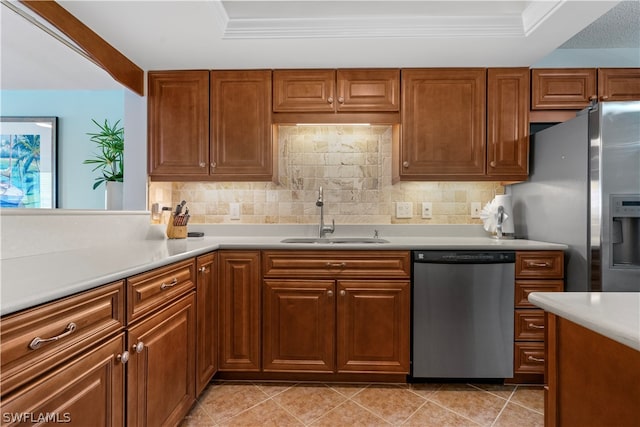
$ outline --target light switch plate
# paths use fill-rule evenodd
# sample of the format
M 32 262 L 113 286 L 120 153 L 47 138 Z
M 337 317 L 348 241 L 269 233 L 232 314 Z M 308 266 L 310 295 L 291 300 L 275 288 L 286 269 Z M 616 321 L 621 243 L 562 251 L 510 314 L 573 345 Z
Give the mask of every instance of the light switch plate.
M 396 202 L 396 218 L 412 218 L 413 204 L 412 202 Z
M 239 220 L 241 215 L 240 203 L 230 203 L 229 205 L 229 209 L 230 219 L 233 220 Z
M 433 214 L 432 209 L 432 203 L 430 202 L 422 202 L 422 206 L 421 215 L 423 219 L 431 219 Z
M 481 206 L 481 202 L 471 202 L 471 218 L 480 218 Z

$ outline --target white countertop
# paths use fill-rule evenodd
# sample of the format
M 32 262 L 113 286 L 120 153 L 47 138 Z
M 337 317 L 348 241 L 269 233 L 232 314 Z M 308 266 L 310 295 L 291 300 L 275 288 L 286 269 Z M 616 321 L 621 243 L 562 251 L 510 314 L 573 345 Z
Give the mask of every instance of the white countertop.
M 640 351 L 640 292 L 567 292 L 563 293 L 543 292 L 534 292 L 529 294 L 528 298 L 530 302 L 548 311 L 623 344 Z
M 178 261 L 219 249 L 237 249 L 356 250 L 565 250 L 565 245 L 525 240 L 498 240 L 488 237 L 450 237 L 436 236 L 432 237 L 382 236 L 390 243 L 372 244 L 297 244 L 281 243 L 282 239 L 297 236 L 288 234 L 264 236 L 207 236 L 199 238 L 133 240 L 81 248 L 8 258 L 0 260 L 1 274 L 1 299 L 0 314 L 4 315 L 96 287 Z

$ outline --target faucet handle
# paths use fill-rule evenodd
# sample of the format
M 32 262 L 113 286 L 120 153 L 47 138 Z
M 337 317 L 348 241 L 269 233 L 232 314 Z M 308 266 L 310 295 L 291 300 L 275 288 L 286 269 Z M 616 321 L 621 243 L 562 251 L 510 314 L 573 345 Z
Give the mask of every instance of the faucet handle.
M 332 233 L 334 233 L 335 229 L 335 219 L 332 219 L 332 223 L 331 227 L 327 227 L 327 232 Z

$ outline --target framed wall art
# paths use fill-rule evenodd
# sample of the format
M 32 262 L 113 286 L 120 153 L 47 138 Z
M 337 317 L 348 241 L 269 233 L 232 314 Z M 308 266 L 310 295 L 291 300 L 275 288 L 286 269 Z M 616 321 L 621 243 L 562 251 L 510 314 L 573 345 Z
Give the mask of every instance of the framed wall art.
M 57 117 L 0 117 L 0 208 L 56 208 L 56 155 Z

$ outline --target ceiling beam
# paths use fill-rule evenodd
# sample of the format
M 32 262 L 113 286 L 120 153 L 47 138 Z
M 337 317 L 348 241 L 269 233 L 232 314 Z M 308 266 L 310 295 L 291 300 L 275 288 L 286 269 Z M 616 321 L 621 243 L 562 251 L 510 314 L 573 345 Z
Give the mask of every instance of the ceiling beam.
M 141 96 L 144 96 L 144 71 L 103 39 L 97 34 L 65 9 L 53 0 L 21 0 L 21 3 L 39 15 L 68 37 L 82 49 L 93 61 L 107 72 L 117 81 Z

